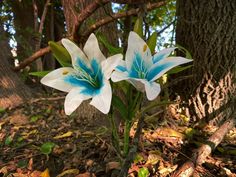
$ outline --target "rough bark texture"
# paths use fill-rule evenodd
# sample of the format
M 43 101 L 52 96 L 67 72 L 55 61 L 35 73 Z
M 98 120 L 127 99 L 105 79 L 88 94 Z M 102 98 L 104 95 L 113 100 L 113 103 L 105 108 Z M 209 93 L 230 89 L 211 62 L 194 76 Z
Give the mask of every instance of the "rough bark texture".
M 0 55 L 0 107 L 5 108 L 11 108 L 16 106 L 23 102 L 25 99 L 30 98 L 31 94 L 31 92 L 26 85 L 24 85 L 22 81 L 20 79 L 11 69 L 10 61 L 9 63 L 8 61 L 11 56 L 10 48 L 9 47 L 7 38 L 4 40 L 0 40 L 0 46 L 1 50 Z M 2 37 L 4 36 L 4 32 L 2 24 L 0 24 L 0 36 Z
M 227 0 L 229 1 L 221 0 L 177 0 L 177 15 L 178 19 L 176 33 L 176 42 L 189 50 L 192 55 L 194 60 L 193 72 L 193 79 L 184 84 L 180 84 L 179 94 L 188 98 L 190 96 L 190 100 L 191 114 L 197 119 L 207 118 L 206 121 L 211 121 L 208 119 L 217 117 L 217 120 L 221 122 L 223 118 L 228 118 L 232 111 L 233 105 L 232 103 L 219 114 L 217 116 L 215 112 L 228 102 L 235 97 L 235 78 L 236 74 L 235 70 L 236 56 L 236 52 L 235 48 L 236 42 L 236 5 L 235 0 Z

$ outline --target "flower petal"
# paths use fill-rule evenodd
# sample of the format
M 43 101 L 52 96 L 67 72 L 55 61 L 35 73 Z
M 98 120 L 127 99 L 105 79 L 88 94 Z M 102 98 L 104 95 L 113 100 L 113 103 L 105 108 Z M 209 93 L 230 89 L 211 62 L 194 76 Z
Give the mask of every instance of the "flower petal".
M 154 55 L 152 61 L 153 59 L 153 63 L 154 63 L 158 62 L 167 57 L 172 53 L 170 52 L 172 52 L 177 48 L 175 47 L 171 48 L 167 48 L 162 50 Z
M 144 92 L 145 91 L 144 82 L 141 82 L 145 79 L 132 79 L 134 78 L 128 80 L 128 82 L 129 82 L 139 91 Z
M 112 72 L 115 68 L 122 60 L 123 55 L 121 54 L 116 54 L 118 55 L 114 55 L 110 57 L 103 61 L 102 61 L 101 65 L 104 75 L 107 78 L 105 79 L 110 79 L 111 75 Z
M 125 59 L 126 63 L 127 69 L 130 70 L 133 64 L 133 60 L 135 59 L 137 54 L 141 56 L 142 60 L 144 60 L 145 64 L 148 68 L 149 67 L 153 64 L 152 59 L 151 52 L 149 48 L 142 38 L 140 38 L 135 32 L 131 32 L 129 33 L 128 42 L 128 46 Z
M 157 79 L 163 75 L 166 72 L 176 66 L 186 63 L 193 61 L 182 57 L 168 57 L 154 64 L 150 69 L 148 73 L 147 78 L 149 81 L 153 81 Z
M 84 49 L 83 49 L 89 60 L 95 59 L 99 61 L 99 63 L 104 60 L 106 59 L 104 55 L 102 53 L 99 47 L 99 46 L 96 36 L 92 33 L 89 37 L 84 47 Z
M 111 80 L 114 82 L 119 82 L 120 81 L 129 79 L 128 74 L 128 72 L 124 72 L 114 71 L 111 75 Z
M 119 65 L 114 69 L 117 71 L 123 72 L 127 71 L 126 64 L 126 62 L 124 60 L 120 60 Z
M 66 48 L 70 55 L 72 60 L 72 64 L 75 68 L 76 65 L 78 65 L 77 60 L 81 60 L 85 62 L 86 63 L 88 63 L 88 59 L 87 58 L 83 52 L 76 44 L 69 40 L 64 38 L 64 39 L 61 40 L 64 47 Z
M 109 112 L 111 104 L 112 92 L 111 87 L 109 81 L 105 81 L 104 85 L 101 89 L 99 94 L 95 95 L 90 103 L 92 105 L 102 112 L 102 113 L 107 114 Z
M 155 99 L 159 94 L 161 90 L 160 86 L 159 84 L 155 82 L 151 82 L 145 81 L 143 79 L 142 83 L 143 82 L 145 86 L 146 96 L 147 94 L 147 99 L 150 100 L 150 101 Z
M 69 115 L 76 110 L 83 101 L 88 99 L 92 97 L 93 96 L 87 95 L 85 95 L 81 93 L 80 89 L 76 88 L 75 88 L 71 90 L 67 95 L 65 99 L 65 101 L 64 106 L 66 115 Z
M 68 67 L 64 67 L 55 70 L 49 73 L 41 79 L 41 83 L 48 86 L 56 89 L 61 91 L 68 92 L 73 88 L 73 85 L 67 82 L 65 82 L 65 78 L 69 75 L 75 71 L 73 68 Z

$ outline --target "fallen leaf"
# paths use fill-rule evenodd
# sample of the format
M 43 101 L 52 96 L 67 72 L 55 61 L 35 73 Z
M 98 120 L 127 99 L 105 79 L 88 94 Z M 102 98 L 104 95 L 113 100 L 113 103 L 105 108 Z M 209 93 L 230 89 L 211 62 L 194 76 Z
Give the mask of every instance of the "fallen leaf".
M 21 133 L 22 137 L 22 138 L 27 139 L 29 136 L 33 134 L 37 134 L 38 132 L 38 130 L 34 129 L 34 130 L 29 131 L 31 132 L 23 132 Z
M 1 131 L 2 127 L 6 122 L 5 121 L 1 121 L 0 124 L 0 129 Z
M 46 169 L 42 172 L 40 176 L 43 177 L 50 177 L 49 170 L 48 168 Z
M 176 165 L 169 167 L 165 167 L 159 168 L 159 173 L 166 176 L 167 175 L 171 173 L 177 169 L 178 165 Z
M 162 161 L 162 158 L 160 154 L 162 154 L 158 151 L 150 151 L 148 157 L 148 161 L 147 159 L 146 166 L 147 164 L 156 165 L 161 159 Z
M 16 113 L 10 117 L 10 123 L 14 125 L 24 125 L 29 123 L 28 117 L 25 115 L 21 113 L 17 114 L 19 113 Z
M 106 172 L 110 172 L 108 171 L 115 169 L 120 169 L 120 163 L 118 162 L 108 162 L 106 165 Z
M 55 136 L 54 139 L 58 139 L 65 138 L 72 136 L 73 132 L 71 131 L 69 131 L 65 133 L 64 134 Z
M 77 175 L 76 177 L 96 177 L 92 172 L 92 174 L 88 172 L 85 172 L 85 173 Z
M 57 177 L 63 177 L 64 175 L 73 174 L 75 175 L 79 174 L 80 171 L 77 169 L 69 169 L 62 172 L 62 173 L 56 176 Z

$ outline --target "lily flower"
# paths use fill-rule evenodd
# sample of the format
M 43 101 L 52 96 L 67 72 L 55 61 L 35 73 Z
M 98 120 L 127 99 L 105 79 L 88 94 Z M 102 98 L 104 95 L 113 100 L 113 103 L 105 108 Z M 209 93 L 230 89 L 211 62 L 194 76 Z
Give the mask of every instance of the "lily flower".
M 96 36 L 93 34 L 91 34 L 88 39 L 83 49 L 83 51 L 74 44 L 74 43 L 67 39 L 62 39 L 62 43 L 69 53 L 71 57 L 72 61 L 72 67 L 63 67 L 55 70 L 49 73 L 41 79 L 41 83 L 48 86 L 64 92 L 70 92 L 66 95 L 64 106 L 66 115 L 69 115 L 85 100 L 92 98 L 91 104 L 103 113 L 106 114 L 109 112 L 111 103 L 112 92 L 109 80 L 112 72 L 118 64 L 122 59 L 122 55 L 118 54 L 110 57 L 106 59 L 100 50 Z
M 159 78 L 166 72 L 176 66 L 182 64 L 187 63 L 193 61 L 182 57 L 169 57 L 170 53 L 176 49 L 174 48 L 168 48 L 161 51 L 152 56 L 149 48 L 142 38 L 141 38 L 134 32 L 130 32 L 128 39 L 128 46 L 125 58 L 125 61 L 121 60 L 119 64 L 116 68 L 111 77 L 112 81 L 115 82 L 126 80 L 132 84 L 137 89 L 142 92 L 146 91 L 146 93 L 148 100 L 154 100 L 159 94 L 161 90 L 159 83 L 154 82 Z

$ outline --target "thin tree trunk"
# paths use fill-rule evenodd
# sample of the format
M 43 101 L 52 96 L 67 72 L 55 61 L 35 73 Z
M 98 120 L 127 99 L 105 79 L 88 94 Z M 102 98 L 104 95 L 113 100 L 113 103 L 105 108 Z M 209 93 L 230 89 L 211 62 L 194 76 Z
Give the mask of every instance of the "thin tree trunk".
M 31 91 L 27 86 L 23 84 L 23 81 L 19 78 L 17 74 L 12 71 L 11 66 L 8 60 L 11 59 L 11 54 L 10 49 L 7 38 L 5 39 L 7 40 L 0 40 L 0 46 L 1 50 L 0 55 L 0 101 L 0 107 L 3 108 L 12 108 L 20 104 L 25 100 L 31 98 Z M 0 36 L 5 36 L 5 31 L 4 33 L 2 22 L 0 25 Z

